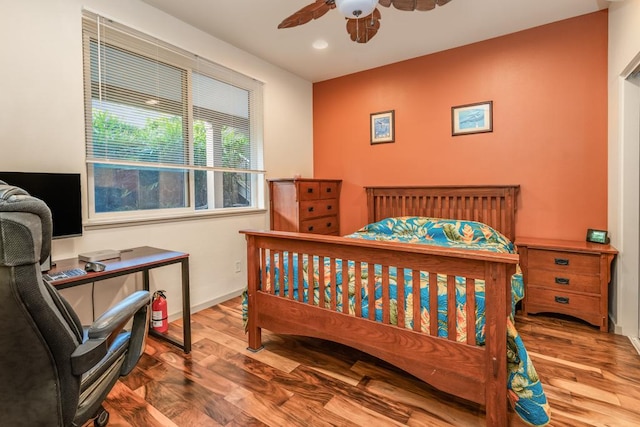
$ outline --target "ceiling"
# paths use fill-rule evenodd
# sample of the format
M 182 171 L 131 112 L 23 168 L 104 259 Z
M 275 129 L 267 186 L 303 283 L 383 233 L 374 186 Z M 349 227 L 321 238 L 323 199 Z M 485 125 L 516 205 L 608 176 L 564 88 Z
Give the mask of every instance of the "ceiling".
M 352 43 L 346 30 L 345 20 L 335 8 L 322 17 L 301 26 L 285 29 L 277 29 L 278 24 L 285 18 L 315 0 L 143 0 L 144 2 L 226 42 L 312 82 L 316 82 L 480 41 L 607 8 L 609 3 L 605 0 L 456 0 L 430 11 L 415 11 L 409 12 L 378 6 L 382 17 L 377 35 L 366 44 Z M 320 38 L 328 43 L 327 49 L 315 50 L 311 44 Z

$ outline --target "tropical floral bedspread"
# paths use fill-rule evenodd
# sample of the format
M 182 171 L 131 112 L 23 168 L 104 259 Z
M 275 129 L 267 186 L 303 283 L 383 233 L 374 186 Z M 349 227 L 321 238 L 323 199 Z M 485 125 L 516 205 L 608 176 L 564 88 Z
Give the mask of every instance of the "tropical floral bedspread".
M 369 225 L 345 237 L 353 238 L 423 244 L 506 253 L 515 253 L 516 249 L 511 241 L 491 227 L 478 222 L 419 217 L 401 217 L 386 219 Z M 511 317 L 507 320 L 508 396 L 512 407 L 525 422 L 537 426 L 546 425 L 550 419 L 550 409 L 537 374 Z M 315 256 L 313 260 L 313 271 L 309 271 L 309 260 L 303 254 L 303 272 L 297 271 L 297 259 L 294 258 L 292 275 L 296 284 L 299 273 L 303 276 L 303 300 L 309 301 L 309 282 L 313 283 L 312 291 L 314 303 L 319 305 L 319 260 Z M 376 278 L 375 294 L 371 299 L 366 285 L 361 288 L 361 312 L 359 316 L 368 317 L 369 307 L 374 307 L 376 320 L 382 321 L 382 310 L 381 267 L 377 265 L 371 269 Z M 337 311 L 342 311 L 342 296 L 343 282 L 341 260 L 336 260 L 336 287 L 329 286 L 331 279 L 329 265 L 330 259 L 324 258 L 325 307 L 330 308 L 332 288 L 336 289 Z M 466 341 L 465 278 L 456 278 L 456 341 Z M 476 313 L 476 342 L 481 346 L 485 341 L 485 321 L 484 282 L 477 279 L 475 285 Z M 438 275 L 438 336 L 447 337 L 447 277 Z M 429 298 L 428 273 L 424 272 L 420 276 L 421 329 L 428 333 L 431 320 L 428 304 Z M 413 278 L 410 271 L 405 271 L 404 283 L 405 291 L 405 327 L 413 329 Z M 389 267 L 389 290 L 391 306 L 391 324 L 397 324 L 397 270 L 393 267 Z M 349 312 L 355 315 L 355 266 L 350 261 L 347 266 L 349 302 Z M 520 269 L 511 279 L 512 291 L 512 308 L 514 313 L 516 303 L 523 298 L 524 287 Z M 284 292 L 288 294 L 288 253 L 283 253 L 283 271 L 274 270 L 275 284 L 280 283 L 280 274 L 284 280 Z M 361 271 L 361 281 L 367 283 L 370 267 L 363 264 Z M 245 296 L 243 307 L 245 318 L 248 310 Z M 267 283 L 262 285 L 271 288 L 270 277 L 267 273 Z M 298 299 L 298 289 L 294 288 L 294 298 Z M 309 273 L 314 280 L 309 280 Z

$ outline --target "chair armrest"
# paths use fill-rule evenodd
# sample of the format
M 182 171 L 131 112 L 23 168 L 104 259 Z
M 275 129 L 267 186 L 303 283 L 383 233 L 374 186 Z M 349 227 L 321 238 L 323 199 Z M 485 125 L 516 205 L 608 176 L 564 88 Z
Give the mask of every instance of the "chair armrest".
M 98 318 L 94 322 L 88 329 L 88 339 L 75 349 L 71 356 L 71 364 L 74 375 L 82 375 L 97 364 L 107 353 L 110 344 L 114 338 L 124 327 L 127 322 L 140 310 L 146 307 L 150 302 L 150 293 L 147 291 L 137 291 L 121 301 L 109 309 Z
M 150 295 L 149 291 L 137 291 L 127 297 L 106 311 L 97 319 L 93 323 L 88 330 L 88 339 L 94 339 L 105 338 L 111 335 L 114 331 L 119 330 L 131 319 L 138 310 L 150 303 Z

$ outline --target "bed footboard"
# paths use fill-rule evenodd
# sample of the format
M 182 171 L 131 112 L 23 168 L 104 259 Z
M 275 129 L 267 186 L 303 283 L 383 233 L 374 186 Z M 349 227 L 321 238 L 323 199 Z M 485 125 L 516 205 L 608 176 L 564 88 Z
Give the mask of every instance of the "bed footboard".
M 257 351 L 261 346 L 261 328 L 277 333 L 308 336 L 338 342 L 371 354 L 400 368 L 443 391 L 486 406 L 487 425 L 504 426 L 507 420 L 507 391 L 506 320 L 511 308 L 511 277 L 518 261 L 518 255 L 453 249 L 420 245 L 284 232 L 243 231 L 247 240 L 248 280 L 248 324 L 249 348 Z M 422 287 L 428 287 L 428 301 L 422 301 L 430 313 L 438 313 L 438 275 L 440 279 L 440 293 L 446 292 L 446 314 L 445 337 L 439 329 L 438 321 L 432 321 L 421 308 L 420 284 L 423 273 L 428 273 L 427 283 L 422 282 Z M 479 279 L 485 282 L 485 322 L 484 345 L 476 343 L 476 283 Z M 464 324 L 456 303 L 456 287 L 458 293 L 465 292 L 465 319 L 474 319 Z M 367 306 L 366 295 L 382 294 L 370 310 Z M 390 296 L 390 281 L 395 283 L 396 295 Z M 456 277 L 465 278 L 463 286 L 456 284 Z M 354 296 L 354 300 L 348 300 L 348 294 Z

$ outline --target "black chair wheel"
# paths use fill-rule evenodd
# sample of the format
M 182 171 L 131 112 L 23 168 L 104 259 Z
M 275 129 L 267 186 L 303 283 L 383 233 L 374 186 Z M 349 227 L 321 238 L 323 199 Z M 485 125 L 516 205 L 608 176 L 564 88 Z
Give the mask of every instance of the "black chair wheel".
M 109 412 L 103 409 L 94 420 L 94 426 L 97 427 L 105 427 L 108 425 L 109 419 Z

